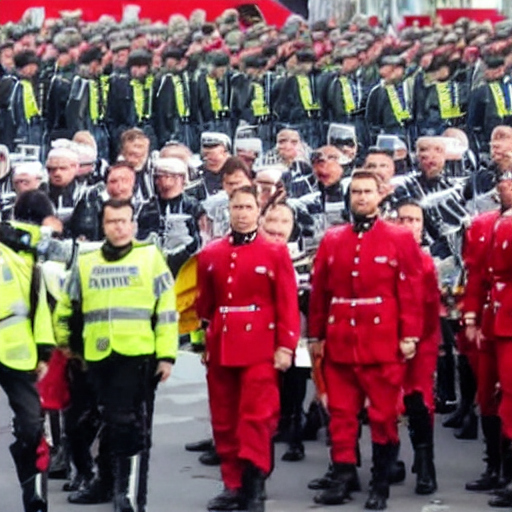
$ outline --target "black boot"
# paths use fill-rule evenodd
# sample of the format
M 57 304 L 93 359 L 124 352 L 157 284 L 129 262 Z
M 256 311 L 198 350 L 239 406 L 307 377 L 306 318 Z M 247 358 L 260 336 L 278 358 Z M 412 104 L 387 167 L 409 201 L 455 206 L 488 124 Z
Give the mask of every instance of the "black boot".
M 414 392 L 404 397 L 404 402 L 409 421 L 409 433 L 414 452 L 414 461 L 413 465 L 416 476 L 416 482 L 415 493 L 422 495 L 431 494 L 437 490 L 436 473 L 434 464 L 433 447 L 433 430 L 432 419 L 424 402 L 422 393 Z
M 22 491 L 22 498 L 25 512 L 47 512 L 47 474 L 39 472 L 37 465 L 37 461 L 38 457 L 37 452 L 37 444 L 28 443 L 18 438 L 9 448 L 16 467 L 17 475 Z
M 212 448 L 207 451 L 206 451 L 200 455 L 198 459 L 201 464 L 209 466 L 215 466 L 220 465 L 220 458 L 216 451 L 215 446 L 212 447 Z
M 485 470 L 478 479 L 465 484 L 466 490 L 475 491 L 488 491 L 494 489 L 499 488 L 501 484 L 500 480 L 501 458 L 501 419 L 497 416 L 481 416 L 481 423 L 484 436 L 484 440 L 486 447 L 486 458 L 487 466 Z
M 503 508 L 512 507 L 512 440 L 504 438 L 502 444 L 503 448 L 502 455 L 503 477 L 507 485 L 502 489 L 494 490 L 495 496 L 488 502 L 491 507 L 496 507 Z
M 436 475 L 434 463 L 433 448 L 433 444 L 429 444 L 425 445 L 417 445 L 414 450 L 415 452 L 415 464 L 417 480 L 416 481 L 415 493 L 421 495 L 426 495 L 434 493 L 437 489 Z
M 266 475 L 258 468 L 249 462 L 244 472 L 242 480 L 242 491 L 245 498 L 248 512 L 265 512 L 265 498 L 266 500 L 265 483 Z
M 471 406 L 470 412 L 466 415 L 464 417 L 461 427 L 455 431 L 454 435 L 457 439 L 464 440 L 474 440 L 478 438 L 478 418 L 474 410 L 474 406 Z
M 331 488 L 333 485 L 333 474 L 334 476 L 333 464 L 331 463 L 328 468 L 327 472 L 322 476 L 318 478 L 311 480 L 308 484 L 308 488 L 312 490 L 322 490 Z M 354 471 L 353 478 L 349 481 L 348 486 L 348 492 L 356 492 L 361 491 L 361 486 L 359 478 L 357 471 Z
M 242 493 L 241 489 L 233 490 L 226 488 L 222 492 L 208 502 L 207 507 L 208 510 L 219 511 L 246 510 L 247 506 L 246 500 Z
M 107 503 L 111 501 L 113 495 L 112 482 L 106 482 L 100 477 L 95 477 L 90 481 L 76 491 L 72 492 L 68 497 L 68 502 L 75 504 L 96 504 Z
M 47 512 L 47 479 L 45 474 L 39 473 L 22 483 L 22 494 L 23 498 L 24 512 Z
M 316 504 L 333 505 L 342 504 L 351 499 L 350 493 L 354 480 L 358 481 L 356 466 L 352 464 L 337 463 L 333 463 L 330 477 L 331 485 L 315 495 L 314 500 Z
M 372 443 L 372 454 L 373 470 L 372 483 L 368 499 L 365 504 L 365 508 L 371 510 L 383 510 L 386 508 L 389 495 L 390 476 L 391 468 L 396 456 L 397 450 L 396 444 L 389 443 L 384 445 L 376 443 Z
M 291 462 L 304 460 L 305 454 L 304 446 L 302 440 L 302 414 L 299 413 L 292 416 L 287 435 L 288 448 L 280 460 Z
M 320 429 L 327 426 L 329 420 L 328 415 L 323 406 L 319 401 L 313 400 L 310 405 L 306 417 L 306 421 L 303 428 L 303 440 L 307 441 L 310 440 L 316 440 Z
M 70 480 L 63 485 L 62 490 L 65 492 L 74 492 L 88 485 L 88 483 L 92 480 L 93 476 L 91 475 L 84 475 L 80 473 L 76 473 Z
M 196 442 L 193 442 L 185 444 L 185 449 L 186 451 L 195 452 L 205 452 L 210 450 L 214 448 L 214 444 L 213 439 L 209 438 L 211 439 L 207 439 Z
M 443 423 L 443 426 L 449 428 L 461 428 L 465 417 L 467 415 L 471 412 L 473 405 L 476 392 L 476 382 L 475 377 L 468 360 L 467 356 L 459 354 L 457 363 L 459 376 L 460 396 L 460 401 L 456 410 L 451 414 L 447 418 Z

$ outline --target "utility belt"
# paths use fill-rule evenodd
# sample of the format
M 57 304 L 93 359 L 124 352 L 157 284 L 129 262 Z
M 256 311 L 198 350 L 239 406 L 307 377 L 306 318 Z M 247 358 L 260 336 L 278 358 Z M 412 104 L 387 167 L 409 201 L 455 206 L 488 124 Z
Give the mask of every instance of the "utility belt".
M 334 297 L 330 300 L 332 305 L 339 304 L 349 304 L 353 307 L 360 305 L 374 305 L 383 303 L 383 297 L 365 298 L 346 298 Z
M 257 305 L 250 305 L 246 306 L 220 306 L 218 311 L 222 314 L 234 313 L 253 312 L 254 312 L 260 309 Z
M 189 116 L 184 116 L 186 117 L 178 117 L 180 123 L 183 124 L 191 124 L 191 121 Z

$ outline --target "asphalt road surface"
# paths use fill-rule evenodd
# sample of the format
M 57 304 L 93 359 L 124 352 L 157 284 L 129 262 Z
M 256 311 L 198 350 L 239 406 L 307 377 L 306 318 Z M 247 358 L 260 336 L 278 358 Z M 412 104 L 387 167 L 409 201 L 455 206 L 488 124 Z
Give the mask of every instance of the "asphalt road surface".
M 209 437 L 207 395 L 203 368 L 196 355 L 184 353 L 178 360 L 170 380 L 158 388 L 150 469 L 148 512 L 203 512 L 208 500 L 222 489 L 218 467 L 205 467 L 198 462 L 197 454 L 184 451 L 184 443 Z M 406 462 L 408 473 L 404 483 L 392 487 L 388 507 L 389 512 L 433 512 L 437 507 L 431 508 L 433 499 L 438 505 L 437 510 L 456 512 L 480 512 L 491 509 L 486 504 L 490 496 L 485 493 L 471 493 L 464 490 L 464 483 L 478 476 L 483 469 L 483 445 L 481 441 L 460 441 L 455 439 L 451 430 L 442 428 L 440 416 L 436 422 L 436 462 L 439 491 L 433 496 L 415 496 L 414 491 L 414 476 L 410 472 L 412 454 L 406 428 L 401 426 L 402 442 L 401 458 Z M 370 478 L 371 444 L 366 426 L 362 442 L 362 467 L 359 471 L 363 492 L 353 494 L 353 501 L 342 506 L 327 507 L 314 504 L 312 500 L 314 492 L 307 489 L 307 481 L 326 472 L 328 454 L 324 433 L 320 432 L 319 441 L 306 442 L 306 459 L 300 462 L 283 462 L 279 459 L 286 448 L 283 444 L 276 445 L 276 468 L 267 484 L 268 498 L 266 512 L 289 512 L 341 510 L 348 512 L 363 510 Z M 20 493 L 8 447 L 12 440 L 10 429 L 11 413 L 4 393 L 0 391 L 0 512 L 22 512 Z M 50 512 L 99 512 L 112 510 L 112 505 L 72 505 L 67 502 L 65 493 L 61 491 L 63 481 L 51 480 L 49 486 Z

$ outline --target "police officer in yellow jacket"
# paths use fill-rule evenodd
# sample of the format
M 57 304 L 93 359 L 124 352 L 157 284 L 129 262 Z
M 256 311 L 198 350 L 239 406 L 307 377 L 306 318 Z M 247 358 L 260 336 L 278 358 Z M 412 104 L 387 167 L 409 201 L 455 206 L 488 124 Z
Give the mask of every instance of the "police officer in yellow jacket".
M 24 244 L 30 245 L 31 234 L 8 225 L 2 225 L 0 236 L 0 384 L 5 392 L 14 413 L 13 430 L 16 440 L 10 447 L 23 493 L 24 512 L 47 512 L 46 485 L 46 473 L 49 461 L 49 450 L 43 435 L 43 424 L 40 400 L 36 386 L 37 376 L 55 343 L 50 312 L 46 298 L 46 292 L 32 258 L 28 253 L 23 254 Z
M 90 377 L 102 410 L 104 426 L 108 432 L 114 470 L 114 511 L 119 512 L 145 512 L 148 468 L 154 393 L 158 381 L 165 381 L 170 375 L 177 351 L 178 327 L 172 276 L 161 253 L 156 246 L 134 242 L 133 205 L 128 201 L 111 200 L 104 203 L 102 219 L 106 241 L 99 250 L 80 255 L 72 271 L 63 296 L 56 309 L 56 331 L 58 344 L 66 345 L 71 335 L 69 326 L 78 313 L 83 319 L 83 356 L 88 366 Z

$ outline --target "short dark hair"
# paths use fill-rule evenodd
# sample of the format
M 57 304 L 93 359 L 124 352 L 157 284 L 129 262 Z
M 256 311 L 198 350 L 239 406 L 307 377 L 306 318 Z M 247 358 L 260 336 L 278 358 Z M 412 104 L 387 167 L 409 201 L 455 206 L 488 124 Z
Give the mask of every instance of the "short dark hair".
M 410 197 L 404 197 L 397 202 L 395 206 L 395 210 L 397 211 L 401 208 L 407 206 L 414 206 L 422 210 L 423 212 L 423 208 L 421 204 L 416 198 Z
M 242 193 L 252 195 L 255 199 L 258 203 L 257 199 L 258 195 L 257 193 L 257 189 L 255 185 L 248 185 L 237 188 L 230 193 L 229 199 L 230 201 L 234 199 L 236 195 Z
M 231 176 L 238 171 L 242 171 L 247 177 L 252 182 L 252 177 L 249 169 L 245 163 L 242 159 L 238 157 L 232 156 L 227 159 L 220 171 L 222 182 L 226 176 Z
M 108 177 L 111 172 L 115 170 L 123 168 L 127 168 L 134 173 L 136 172 L 134 166 L 130 163 L 126 161 L 122 160 L 113 164 L 108 167 L 105 176 L 105 183 L 108 179 Z
M 132 220 L 134 216 L 134 207 L 130 199 L 123 200 L 115 199 L 109 199 L 103 203 L 102 208 L 101 217 L 103 221 L 106 208 L 109 207 L 115 209 L 120 209 L 125 207 L 129 207 L 132 212 Z
M 391 149 L 376 147 L 378 146 L 372 146 L 368 148 L 367 155 L 380 155 L 378 154 L 384 155 L 392 159 L 394 158 L 394 154 L 392 150 Z
M 382 185 L 382 181 L 380 177 L 374 172 L 363 169 L 357 168 L 359 169 L 355 169 L 351 176 L 351 182 L 358 179 L 373 179 L 376 183 L 378 189 Z

